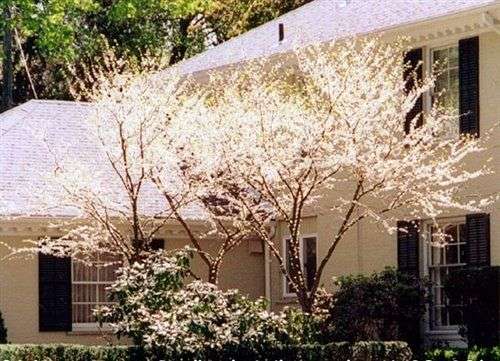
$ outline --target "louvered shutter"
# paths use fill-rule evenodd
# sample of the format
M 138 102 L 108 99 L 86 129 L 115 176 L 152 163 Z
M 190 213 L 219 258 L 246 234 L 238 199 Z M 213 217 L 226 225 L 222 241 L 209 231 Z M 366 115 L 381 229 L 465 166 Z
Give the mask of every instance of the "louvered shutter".
M 71 331 L 72 327 L 71 281 L 71 258 L 62 258 L 43 254 L 39 254 L 39 328 L 40 332 L 55 331 Z
M 419 277 L 419 222 L 415 221 L 407 222 L 409 221 L 398 221 L 397 224 L 398 229 L 397 234 L 397 245 L 398 269 L 402 272 L 410 274 Z
M 408 94 L 412 89 L 414 89 L 417 84 L 415 84 L 415 80 L 421 81 L 423 77 L 423 71 L 422 67 L 421 62 L 423 58 L 423 52 L 422 48 L 418 48 L 410 51 L 405 55 L 404 62 L 410 66 L 406 70 L 405 68 L 404 78 L 406 81 L 406 90 Z M 423 118 L 422 114 L 423 108 L 423 100 L 422 95 L 417 101 L 411 111 L 407 113 L 406 118 L 404 130 L 407 135 L 410 132 L 411 122 L 419 113 L 420 115 L 416 123 L 416 127 L 422 126 L 423 122 Z M 414 76 L 413 77 L 413 72 L 416 72 L 416 80 Z
M 459 41 L 459 103 L 460 123 L 459 121 L 460 134 L 467 134 L 479 136 L 480 132 L 480 128 L 479 119 L 480 115 L 479 98 L 479 37 L 472 37 L 474 38 L 463 39 Z
M 465 237 L 466 235 L 465 260 L 468 266 L 477 267 L 490 266 L 490 218 L 488 214 L 471 214 L 466 216 Z

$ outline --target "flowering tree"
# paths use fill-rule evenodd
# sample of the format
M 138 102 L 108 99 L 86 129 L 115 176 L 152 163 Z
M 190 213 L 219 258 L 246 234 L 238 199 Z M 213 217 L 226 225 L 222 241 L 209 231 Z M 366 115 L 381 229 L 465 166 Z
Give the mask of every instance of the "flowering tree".
M 189 141 L 184 149 L 195 157 L 204 177 L 213 179 L 213 188 L 223 193 L 246 212 L 246 222 L 266 243 L 295 292 L 303 310 L 312 311 L 323 273 L 333 254 L 351 228 L 363 220 L 374 222 L 393 232 L 396 217 L 426 217 L 434 219 L 445 211 L 453 209 L 477 211 L 488 202 L 484 199 L 462 196 L 465 185 L 487 172 L 486 168 L 476 164 L 474 169 L 465 169 L 464 161 L 483 149 L 476 137 L 461 137 L 450 135 L 449 128 L 457 126 L 458 116 L 435 103 L 425 114 L 425 121 L 420 125 L 420 113 L 407 119 L 418 99 L 434 86 L 432 76 L 419 81 L 413 72 L 406 80 L 403 75 L 409 68 L 401 59 L 405 49 L 401 43 L 387 45 L 371 38 L 296 52 L 287 63 L 266 62 L 254 63 L 235 72 L 212 75 L 209 87 L 214 90 L 206 96 L 203 109 L 197 108 L 190 118 L 194 126 L 189 128 Z M 300 243 L 301 227 L 306 213 L 329 214 L 337 228 L 321 241 L 328 244 L 326 253 L 321 255 L 314 279 L 308 285 L 300 259 Z M 280 240 L 274 239 L 269 229 L 271 219 L 286 225 L 291 238 L 286 240 L 288 252 L 285 258 L 281 252 Z M 262 206 L 257 213 L 252 207 L 257 197 Z M 406 89 L 410 77 L 416 85 L 410 90 Z M 410 131 L 406 134 L 404 124 L 408 121 Z
M 81 132 L 84 138 L 77 141 L 87 145 L 84 154 L 76 154 L 64 145 L 47 142 L 47 147 L 53 157 L 53 172 L 46 175 L 46 182 L 51 188 L 40 200 L 44 207 L 39 213 L 50 214 L 70 213 L 74 216 L 54 222 L 63 235 L 55 239 L 47 237 L 33 242 L 35 247 L 21 249 L 14 252 L 40 252 L 63 256 L 71 256 L 83 261 L 91 261 L 100 253 L 132 263 L 151 250 L 162 229 L 170 225 L 180 225 L 197 253 L 208 269 L 208 281 L 217 284 L 224 257 L 250 235 L 251 230 L 244 222 L 245 214 L 231 204 L 223 193 L 216 194 L 211 191 L 211 180 L 206 177 L 202 178 L 192 171 L 191 157 L 181 151 L 185 141 L 185 130 L 190 124 L 190 116 L 203 98 L 192 92 L 192 82 L 177 75 L 174 70 L 161 70 L 161 65 L 146 62 L 138 66 L 118 60 L 110 51 L 104 64 L 87 69 L 86 75 L 73 85 L 73 91 L 84 98 L 94 100 L 91 105 L 86 106 Z M 217 244 L 209 250 L 210 242 Z
M 103 254 L 114 259 L 131 262 L 142 257 L 142 253 L 151 250 L 153 240 L 158 237 L 158 233 L 171 219 L 172 211 L 155 203 L 155 192 L 150 180 L 150 173 L 157 159 L 155 146 L 161 134 L 154 130 L 180 105 L 175 96 L 182 88 L 178 77 L 171 73 L 166 82 L 155 75 L 156 65 L 146 63 L 139 67 L 117 59 L 111 51 L 106 57 L 105 65 L 87 69 L 86 75 L 73 85 L 75 93 L 94 101 L 93 105 L 82 106 L 82 122 L 78 141 L 82 146 L 76 148 L 60 139 L 54 140 L 42 134 L 53 163 L 52 172 L 45 174 L 45 182 L 49 189 L 40 196 L 39 203 L 43 209 L 37 210 L 42 214 L 54 215 L 59 220 L 53 224 L 63 234 L 55 239 L 48 237 L 34 241 L 35 247 L 21 249 L 16 252 L 39 252 L 63 256 L 71 256 L 83 261 L 94 261 L 97 254 Z M 137 70 L 149 66 L 149 73 Z M 60 218 L 57 214 L 69 214 L 73 216 Z

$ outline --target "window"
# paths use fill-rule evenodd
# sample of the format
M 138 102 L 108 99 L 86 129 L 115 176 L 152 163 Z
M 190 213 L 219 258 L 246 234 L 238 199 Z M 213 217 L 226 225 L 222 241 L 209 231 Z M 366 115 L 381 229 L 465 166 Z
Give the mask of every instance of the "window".
M 466 243 L 465 234 L 465 220 L 455 220 L 440 225 L 441 231 L 444 236 L 444 242 L 434 226 L 429 225 L 427 230 L 429 239 L 433 241 L 428 243 L 427 250 L 427 260 L 430 279 L 432 283 L 430 314 L 430 330 L 451 328 L 455 328 L 462 323 L 463 315 L 463 308 L 462 301 L 458 299 L 451 299 L 447 297 L 444 291 L 444 283 L 448 274 L 465 266 L 464 257 L 464 247 Z
M 316 236 L 304 236 L 300 238 L 300 254 L 299 254 L 307 288 L 311 287 L 315 277 L 317 265 L 316 252 L 317 244 L 317 240 Z M 284 256 L 287 262 L 287 269 L 289 266 L 289 238 L 284 238 Z M 289 296 L 294 295 L 291 286 L 285 276 L 284 281 L 284 294 Z
M 116 263 L 109 265 L 114 259 L 102 256 L 98 256 L 95 261 L 91 265 L 76 261 L 72 261 L 72 317 L 73 329 L 90 328 L 95 327 L 97 322 L 92 311 L 100 306 L 110 305 L 108 288 L 116 278 L 116 271 L 120 265 Z
M 439 105 L 455 110 L 458 115 L 459 107 L 459 64 L 458 45 L 444 47 L 431 49 L 431 62 L 434 74 L 437 76 L 434 89 L 433 94 L 440 94 L 439 101 Z

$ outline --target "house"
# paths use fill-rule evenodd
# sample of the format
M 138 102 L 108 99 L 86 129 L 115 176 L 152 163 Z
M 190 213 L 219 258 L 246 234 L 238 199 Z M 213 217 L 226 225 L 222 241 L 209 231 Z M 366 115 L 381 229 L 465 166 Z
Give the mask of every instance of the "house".
M 181 72 L 202 74 L 210 69 L 230 69 L 240 63 L 261 57 L 286 56 L 295 48 L 370 33 L 382 33 L 383 39 L 389 41 L 399 36 L 410 37 L 414 50 L 408 54 L 408 60 L 415 63 L 422 60 L 424 72 L 431 72 L 435 60 L 445 61 L 446 68 L 437 86 L 446 89 L 446 99 L 465 115 L 456 128 L 461 132 L 485 134 L 499 120 L 500 104 L 500 1 L 494 0 L 316 0 L 304 6 L 180 64 Z M 361 223 L 337 249 L 325 272 L 328 277 L 354 273 L 367 273 L 392 266 L 430 278 L 434 283 L 431 306 L 421 329 L 428 342 L 461 343 L 457 325 L 461 316 L 459 307 L 446 300 L 443 293 L 443 276 L 452 270 L 467 265 L 500 266 L 500 205 L 496 204 L 484 214 L 450 214 L 438 221 L 453 241 L 446 248 L 435 248 L 422 240 L 432 226 L 425 220 L 419 220 L 419 227 L 409 232 L 390 235 L 368 223 Z M 47 170 L 48 155 L 36 134 L 42 133 L 50 141 L 66 140 L 63 146 L 76 157 L 94 157 L 90 140 L 85 139 L 84 119 L 87 106 L 78 103 L 49 101 L 31 101 L 0 115 L 0 203 L 0 210 L 5 210 L 0 225 L 0 241 L 19 245 L 22 239 L 33 238 L 55 231 L 47 227 L 51 220 L 46 215 L 33 213 L 33 191 L 46 192 L 51 188 L 37 176 Z M 47 267 L 44 259 L 26 259 L 0 262 L 0 304 L 12 342 L 58 342 L 89 343 L 98 342 L 97 330 L 90 317 L 90 306 L 102 302 L 99 291 L 111 281 L 107 275 L 97 279 L 71 269 L 71 264 L 62 265 L 62 269 Z M 227 263 L 222 282 L 222 287 L 237 287 L 253 296 L 267 296 L 275 309 L 294 302 L 294 297 L 268 252 L 249 242 Z M 325 239 L 333 225 L 328 214 L 312 214 L 305 220 L 303 234 L 305 272 L 315 272 L 315 256 L 326 253 Z M 500 136 L 496 128 L 489 140 L 483 161 L 492 158 L 490 165 L 495 173 L 483 178 L 474 186 L 479 193 L 490 194 L 500 191 Z M 166 245 L 174 247 L 185 242 L 182 231 L 173 223 L 163 232 Z M 284 240 L 287 236 L 284 227 L 278 227 L 274 236 Z M 94 289 L 80 301 L 77 296 L 84 287 Z M 430 95 L 421 100 L 423 109 L 430 105 Z M 57 318 L 65 314 L 64 323 Z

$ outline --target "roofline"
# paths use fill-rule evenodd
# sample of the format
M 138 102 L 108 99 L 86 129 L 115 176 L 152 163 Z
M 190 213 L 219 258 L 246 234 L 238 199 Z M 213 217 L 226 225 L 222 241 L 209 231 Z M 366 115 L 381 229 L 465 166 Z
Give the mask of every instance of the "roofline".
M 486 5 L 474 6 L 467 9 L 456 12 L 454 12 L 444 15 L 439 16 L 431 17 L 417 21 L 404 23 L 394 26 L 384 28 L 371 32 L 365 34 L 380 32 L 388 32 L 400 28 L 406 28 L 414 26 L 419 26 L 425 24 L 442 20 L 447 20 L 452 19 L 468 14 L 477 14 L 485 12 L 496 8 L 500 8 L 500 0 L 494 0 L 494 3 Z M 362 33 L 358 35 L 363 35 Z
M 74 105 L 89 106 L 92 104 L 90 103 L 85 101 L 69 100 L 47 99 L 31 99 L 26 102 L 22 104 L 20 105 L 22 105 L 30 103 L 38 103 L 43 104 L 48 103 L 52 104 L 69 105 Z
M 318 44 L 324 44 L 329 42 L 367 35 L 393 31 L 397 29 L 403 29 L 439 21 L 456 18 L 468 14 L 476 14 L 499 8 L 500 6 L 500 0 L 494 0 L 493 3 L 486 5 L 473 6 L 469 8 L 455 12 L 451 12 L 447 14 L 433 17 L 426 18 L 421 20 L 380 28 L 366 32 L 355 33 L 342 37 L 329 39 Z M 254 32 L 265 25 L 272 23 L 277 23 L 289 14 L 295 12 L 304 8 L 304 7 L 312 5 L 312 2 L 305 5 L 280 16 L 280 17 L 263 24 L 225 42 L 220 44 L 214 48 L 208 49 L 203 52 L 198 54 L 175 65 L 181 68 L 186 64 L 200 57 L 207 51 L 213 51 L 219 46 L 230 44 L 230 42 Z M 254 57 L 247 59 L 228 63 L 190 72 L 186 70 L 185 75 L 194 75 L 222 69 L 228 67 L 233 66 L 247 62 L 253 61 L 261 57 Z M 269 58 L 277 55 L 289 53 L 294 50 L 289 49 L 280 52 L 280 51 L 264 56 Z M 314 44 L 312 42 L 299 47 L 302 49 Z

